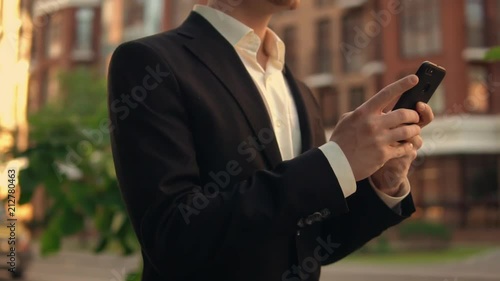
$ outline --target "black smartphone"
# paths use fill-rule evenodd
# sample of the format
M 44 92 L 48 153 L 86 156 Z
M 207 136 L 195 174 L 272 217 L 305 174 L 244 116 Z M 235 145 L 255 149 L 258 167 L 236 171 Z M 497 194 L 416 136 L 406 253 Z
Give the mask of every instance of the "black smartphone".
M 402 94 L 402 95 L 396 104 L 393 109 L 394 110 L 401 108 L 412 109 L 416 109 L 416 103 L 421 102 L 427 103 L 430 99 L 444 78 L 447 71 L 442 67 L 428 61 L 424 61 L 421 65 L 415 74 L 418 76 L 419 80 L 418 84 L 409 90 Z

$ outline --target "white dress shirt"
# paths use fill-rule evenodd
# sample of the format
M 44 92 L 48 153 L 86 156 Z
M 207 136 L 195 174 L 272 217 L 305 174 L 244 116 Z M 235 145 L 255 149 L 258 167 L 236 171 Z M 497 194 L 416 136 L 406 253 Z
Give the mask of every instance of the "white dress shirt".
M 265 104 L 270 117 L 280 151 L 282 160 L 289 160 L 299 155 L 301 151 L 301 135 L 298 115 L 292 94 L 283 74 L 285 53 L 285 46 L 283 42 L 272 30 L 268 29 L 264 38 L 263 47 L 269 58 L 265 69 L 258 63 L 257 54 L 262 42 L 254 30 L 232 17 L 216 9 L 202 5 L 195 5 L 193 10 L 203 17 L 233 46 L 256 85 Z M 323 152 L 336 176 L 345 197 L 352 195 L 356 190 L 356 182 L 350 164 L 339 146 L 331 141 L 318 148 Z M 374 188 L 378 195 L 389 207 L 393 208 L 407 196 L 410 190 L 408 181 L 397 197 L 392 197 Z

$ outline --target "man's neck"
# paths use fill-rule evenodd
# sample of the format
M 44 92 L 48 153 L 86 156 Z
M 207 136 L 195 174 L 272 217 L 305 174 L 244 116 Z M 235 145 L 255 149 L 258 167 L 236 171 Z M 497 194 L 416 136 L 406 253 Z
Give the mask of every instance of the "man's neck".
M 232 17 L 238 20 L 249 27 L 252 28 L 257 35 L 261 40 L 263 42 L 266 34 L 267 28 L 273 14 L 265 14 L 260 10 L 253 9 L 249 7 L 243 2 L 239 5 L 235 6 L 231 6 L 228 2 L 223 5 L 217 2 L 225 2 L 225 0 L 217 0 L 214 4 L 210 3 L 209 6 L 215 9 L 220 10 Z M 222 9 L 223 6 L 226 9 Z M 227 7 L 231 7 L 228 10 Z

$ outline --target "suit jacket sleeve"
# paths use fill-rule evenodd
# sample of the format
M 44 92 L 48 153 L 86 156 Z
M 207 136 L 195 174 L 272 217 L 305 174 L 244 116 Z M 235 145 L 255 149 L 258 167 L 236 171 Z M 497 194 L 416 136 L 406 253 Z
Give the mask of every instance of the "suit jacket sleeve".
M 410 216 L 415 210 L 411 194 L 406 197 L 399 205 L 400 209 L 396 210 L 389 208 L 375 192 L 368 180 L 364 180 L 357 183 L 357 191 L 351 196 L 347 198 L 347 203 L 350 211 L 339 216 L 335 216 L 323 222 L 322 227 L 322 237 L 324 241 L 334 243 L 339 246 L 321 263 L 329 264 L 337 261 L 363 246 L 365 243 L 378 236 L 384 231 L 390 227 L 399 223 Z
M 334 216 L 348 212 L 347 204 L 337 181 L 326 158 L 319 149 L 313 149 L 290 161 L 283 162 L 272 171 L 258 170 L 250 177 L 231 188 L 222 189 L 214 195 L 204 195 L 202 191 L 188 112 L 189 102 L 177 83 L 176 75 L 172 68 L 148 46 L 137 41 L 121 45 L 114 53 L 110 64 L 108 86 L 112 145 L 116 168 L 121 190 L 144 254 L 161 274 L 173 280 L 182 279 L 190 272 L 204 269 L 221 248 L 234 247 L 266 235 L 279 232 L 292 235 L 296 232 L 298 219 L 323 209 L 329 209 Z M 161 82 L 156 83 L 146 69 L 163 71 Z
M 386 204 L 375 192 L 368 179 L 356 183 L 356 192 L 346 199 L 349 211 L 339 215 L 335 215 L 323 221 L 321 227 L 322 227 L 321 240 L 335 246 L 335 250 L 319 259 L 323 265 L 330 264 L 343 258 L 358 249 L 390 227 L 399 223 L 410 216 L 415 210 L 411 194 L 410 194 L 394 209 L 389 208 Z M 307 92 L 312 96 L 310 89 L 303 83 L 299 83 L 301 90 Z M 319 104 L 315 103 L 316 110 L 320 112 Z M 310 257 L 316 256 L 313 252 Z

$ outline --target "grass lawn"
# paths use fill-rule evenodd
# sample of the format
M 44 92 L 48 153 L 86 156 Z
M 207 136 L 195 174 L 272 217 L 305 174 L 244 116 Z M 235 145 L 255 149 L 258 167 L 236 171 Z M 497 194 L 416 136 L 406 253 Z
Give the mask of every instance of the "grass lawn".
M 434 263 L 438 262 L 440 263 L 467 259 L 478 254 L 485 253 L 493 249 L 492 247 L 482 246 L 454 246 L 449 249 L 436 251 L 416 252 L 399 252 L 377 253 L 364 253 L 358 252 L 342 260 L 345 262 L 366 263 L 375 264 L 395 263 L 404 264 L 417 264 Z

